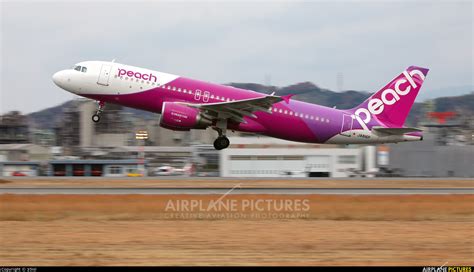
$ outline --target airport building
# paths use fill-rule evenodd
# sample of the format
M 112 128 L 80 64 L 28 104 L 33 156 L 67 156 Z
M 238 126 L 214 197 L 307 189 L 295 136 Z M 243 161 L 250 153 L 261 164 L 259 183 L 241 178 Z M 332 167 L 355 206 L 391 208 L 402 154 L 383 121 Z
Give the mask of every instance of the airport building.
M 336 145 L 325 145 L 298 143 L 266 137 L 230 137 L 231 145 L 229 148 L 220 151 L 220 175 L 224 177 L 333 177 L 348 177 L 351 172 L 360 170 L 364 165 L 362 161 L 365 149 L 358 147 L 343 147 Z M 374 160 L 376 156 L 371 156 Z
M 49 148 L 33 144 L 0 144 L 0 161 L 45 161 L 51 159 L 51 153 Z
M 49 176 L 94 176 L 117 177 L 122 177 L 131 176 L 129 177 L 143 176 L 147 176 L 145 169 L 146 165 L 146 161 L 142 160 L 54 160 L 49 162 Z
M 0 161 L 0 176 L 37 176 L 41 173 L 39 173 L 41 165 L 40 162 L 32 161 Z
M 446 142 L 446 137 L 442 137 L 444 141 L 440 143 L 439 134 L 428 131 L 424 135 L 423 141 L 419 142 L 411 142 L 399 144 L 394 144 L 390 145 L 390 150 L 389 154 L 390 160 L 389 164 L 391 168 L 400 169 L 402 176 L 425 177 L 474 177 L 474 145 L 455 142 Z

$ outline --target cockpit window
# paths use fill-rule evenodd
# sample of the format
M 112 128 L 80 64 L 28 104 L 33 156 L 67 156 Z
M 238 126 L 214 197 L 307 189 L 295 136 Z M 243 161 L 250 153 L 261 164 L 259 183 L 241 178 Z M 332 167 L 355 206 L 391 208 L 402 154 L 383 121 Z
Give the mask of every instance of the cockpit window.
M 82 67 L 82 72 L 86 73 L 87 72 L 87 68 L 86 67 Z
M 81 71 L 81 66 L 76 66 L 75 65 L 74 70 Z

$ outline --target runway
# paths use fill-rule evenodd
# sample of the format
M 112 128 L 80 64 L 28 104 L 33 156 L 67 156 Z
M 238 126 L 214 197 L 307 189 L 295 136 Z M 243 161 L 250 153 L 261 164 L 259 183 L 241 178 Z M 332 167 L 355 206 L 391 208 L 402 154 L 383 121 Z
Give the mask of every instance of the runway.
M 197 195 L 250 194 L 295 195 L 376 195 L 437 195 L 460 194 L 474 194 L 474 188 L 232 188 L 164 188 L 32 188 L 22 187 L 20 188 L 0 188 L 0 194 L 46 194 L 79 195 L 125 195 L 129 194 L 152 195 Z

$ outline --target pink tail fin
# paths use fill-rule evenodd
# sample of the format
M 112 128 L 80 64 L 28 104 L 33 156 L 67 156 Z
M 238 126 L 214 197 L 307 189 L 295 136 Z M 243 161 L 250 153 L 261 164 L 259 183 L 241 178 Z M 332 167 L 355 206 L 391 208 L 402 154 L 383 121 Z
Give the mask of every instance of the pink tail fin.
M 398 76 L 380 90 L 374 94 L 361 104 L 355 108 L 351 109 L 363 122 L 367 124 L 373 119 L 388 127 L 402 127 L 429 70 L 430 69 L 413 66 L 410 66 Z

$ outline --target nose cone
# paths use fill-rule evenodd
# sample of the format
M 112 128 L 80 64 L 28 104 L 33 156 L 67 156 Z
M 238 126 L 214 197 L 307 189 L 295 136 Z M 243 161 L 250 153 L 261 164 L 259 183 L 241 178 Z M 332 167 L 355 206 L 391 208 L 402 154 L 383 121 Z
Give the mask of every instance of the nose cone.
M 60 72 L 56 72 L 52 77 L 53 82 L 59 87 L 64 88 L 65 77 L 64 72 L 65 71 L 58 71 Z

